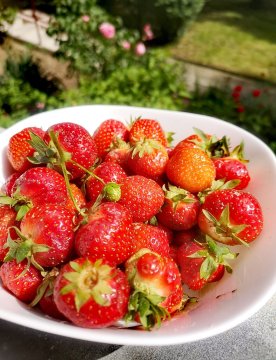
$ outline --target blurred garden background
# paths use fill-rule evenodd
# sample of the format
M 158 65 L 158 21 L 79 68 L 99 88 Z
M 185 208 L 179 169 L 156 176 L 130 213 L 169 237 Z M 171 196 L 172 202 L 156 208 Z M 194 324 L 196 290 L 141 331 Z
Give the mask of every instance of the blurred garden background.
M 215 116 L 236 124 L 259 136 L 276 152 L 276 0 L 270 0 L 95 0 L 0 0 L 0 127 L 7 127 L 31 114 L 56 108 L 85 104 L 121 104 L 193 112 Z

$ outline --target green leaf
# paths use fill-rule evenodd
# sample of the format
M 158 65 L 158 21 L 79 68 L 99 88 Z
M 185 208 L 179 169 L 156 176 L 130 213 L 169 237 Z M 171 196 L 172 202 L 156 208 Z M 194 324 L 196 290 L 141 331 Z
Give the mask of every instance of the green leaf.
M 214 259 L 210 256 L 208 256 L 203 262 L 201 265 L 200 270 L 200 278 L 203 279 L 207 280 L 214 272 L 217 269 L 218 265 Z
M 78 288 L 76 293 L 75 296 L 75 305 L 78 312 L 79 312 L 81 307 L 89 300 L 90 296 L 89 292 L 85 291 L 81 290 L 83 289 Z
M 76 272 L 80 272 L 82 269 L 81 265 L 76 262 L 72 261 L 69 262 L 71 263 L 69 263 L 72 269 L 76 271 Z
M 8 205 L 12 205 L 14 200 L 14 199 L 8 196 L 4 195 L 0 195 L 0 204 Z
M 27 204 L 24 205 L 16 206 L 15 209 L 17 212 L 16 220 L 19 221 L 21 221 L 26 214 L 30 209 L 31 207 Z
M 75 289 L 75 284 L 71 283 L 70 283 L 66 285 L 60 290 L 60 294 L 62 295 L 65 295 L 69 293 Z

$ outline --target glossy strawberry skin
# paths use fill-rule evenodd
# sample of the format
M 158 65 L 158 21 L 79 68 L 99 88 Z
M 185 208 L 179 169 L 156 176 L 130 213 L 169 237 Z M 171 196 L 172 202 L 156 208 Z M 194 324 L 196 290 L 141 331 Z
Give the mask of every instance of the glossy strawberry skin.
M 73 196 L 76 201 L 77 204 L 80 209 L 86 207 L 87 203 L 84 195 L 81 190 L 76 184 L 72 183 L 70 183 L 70 186 L 72 193 Z M 77 214 L 77 211 L 75 206 L 68 193 L 67 203 L 66 201 L 65 207 L 72 212 Z
M 23 275 L 21 275 L 26 268 L 28 262 L 25 260 L 19 263 L 14 260 L 7 262 L 3 263 L 0 269 L 0 275 L 4 288 L 8 289 L 13 295 L 20 300 L 28 303 L 32 301 L 36 295 L 37 289 L 42 281 L 42 277 L 39 270 L 37 270 L 32 264 Z
M 236 234 L 240 239 L 248 243 L 249 243 L 256 239 L 260 234 L 263 228 L 263 216 L 261 206 L 255 197 L 249 193 L 234 189 L 230 189 L 226 190 L 216 191 L 206 197 L 202 209 L 206 210 L 214 216 L 218 220 L 226 206 L 229 205 L 229 220 L 232 225 L 247 225 L 243 230 Z M 198 219 L 198 224 L 201 230 L 209 235 L 218 241 L 231 245 L 236 245 L 240 243 L 229 236 L 220 235 L 215 232 L 214 227 L 208 220 L 201 210 Z
M 160 209 L 163 204 L 164 200 L 164 194 L 162 189 L 154 180 L 141 176 L 137 175 L 133 175 L 126 178 L 123 182 L 121 188 L 121 197 L 119 203 L 123 205 L 128 208 L 131 213 L 133 217 L 133 222 L 144 222 L 150 220 Z
M 165 134 L 159 122 L 153 119 L 148 119 L 138 118 L 132 125 L 130 129 L 129 138 L 131 144 L 134 145 L 137 141 L 145 139 L 151 139 L 159 141 L 162 145 L 166 147 L 167 146 L 167 142 Z
M 0 204 L 0 220 L 1 218 L 0 227 L 0 261 L 1 263 L 4 259 L 8 251 L 4 246 L 6 243 L 8 235 L 9 228 L 12 226 L 16 225 L 16 212 L 8 205 L 4 205 Z M 11 232 L 11 235 L 14 235 L 14 233 Z
M 105 259 L 115 265 L 123 263 L 133 252 L 133 244 L 131 232 L 132 218 L 131 213 L 123 206 L 117 203 L 106 202 L 101 204 L 96 211 L 89 214 L 88 216 L 87 223 L 78 229 L 75 236 L 75 249 L 79 257 L 88 256 L 92 256 L 101 259 Z
M 183 230 L 187 230 L 191 228 L 197 224 L 197 219 L 199 212 L 200 208 L 200 204 L 197 198 L 193 194 L 189 194 L 189 198 L 195 201 L 194 202 L 188 203 L 183 201 L 179 201 L 175 208 L 171 199 L 165 199 L 165 200 L 160 212 L 156 216 L 159 222 L 170 229 L 179 231 Z
M 200 149 L 196 148 L 183 148 L 173 154 L 169 160 L 167 164 L 166 173 L 168 178 L 171 183 L 184 189 L 192 193 L 196 193 L 202 191 L 207 188 L 211 186 L 212 181 L 215 179 L 215 167 L 212 161 L 206 153 Z
M 70 153 L 73 160 L 85 168 L 88 169 L 93 165 L 98 155 L 97 151 L 97 147 L 95 142 L 92 138 L 87 130 L 83 127 L 79 125 L 74 123 L 65 122 L 58 124 L 52 125 L 47 131 L 44 137 L 45 142 L 49 144 L 50 140 L 49 132 L 54 131 L 58 138 L 59 145 L 64 151 Z M 66 167 L 69 172 L 72 180 L 82 176 L 86 173 L 76 165 L 73 164 L 69 161 L 66 162 Z
M 60 265 L 69 259 L 73 246 L 74 237 L 73 224 L 73 215 L 71 211 L 67 210 L 64 206 L 51 204 L 43 204 L 45 205 L 36 206 L 27 213 L 21 222 L 20 229 L 23 235 L 29 239 L 35 244 L 45 245 L 49 247 L 48 251 L 37 252 L 33 255 L 36 262 L 43 267 L 52 267 Z
M 23 174 L 16 171 L 9 176 L 2 187 L 2 191 L 7 195 L 10 196 L 12 196 L 12 189 L 16 180 Z
M 34 166 L 32 163 L 28 161 L 27 157 L 31 157 L 35 150 L 27 141 L 31 139 L 29 131 L 30 131 L 43 138 L 45 133 L 42 129 L 35 127 L 28 127 L 17 133 L 10 138 L 7 151 L 7 156 L 14 170 L 21 173 Z
M 25 199 L 25 201 L 31 202 L 33 206 L 44 204 L 45 202 L 50 203 L 61 203 L 65 204 L 67 200 L 67 192 L 64 178 L 59 173 L 52 169 L 48 168 L 40 167 L 35 167 L 37 168 L 32 168 L 23 173 L 15 182 L 12 191 L 12 196 L 15 196 L 17 194 L 21 197 Z
M 173 244 L 179 247 L 184 244 L 193 240 L 196 239 L 197 235 L 197 229 L 198 228 L 194 227 L 188 230 L 176 232 L 174 237 L 173 240 Z
M 98 154 L 100 158 L 104 158 L 108 152 L 113 141 L 115 141 L 117 137 L 124 141 L 128 141 L 129 133 L 127 128 L 121 121 L 113 119 L 109 119 L 102 122 L 102 123 L 93 134 L 93 138 L 97 146 Z
M 105 183 L 112 182 L 119 184 L 121 184 L 127 175 L 120 165 L 114 162 L 103 162 L 94 170 L 94 174 L 101 178 Z M 87 195 L 90 201 L 94 202 L 102 191 L 104 187 L 104 184 L 94 177 L 90 176 L 86 182 L 86 187 Z
M 212 275 L 207 279 L 201 278 L 200 273 L 200 269 L 203 262 L 205 258 L 190 258 L 189 256 L 203 249 L 203 246 L 193 241 L 187 241 L 179 247 L 177 252 L 176 261 L 180 269 L 182 281 L 185 284 L 192 290 L 199 290 L 203 288 L 208 282 L 212 282 L 218 280 L 223 276 L 224 272 L 224 266 L 220 264 Z
M 63 314 L 59 311 L 54 300 L 53 294 L 49 295 L 44 295 L 40 301 L 39 302 L 39 307 L 40 309 L 44 314 L 56 319 L 61 320 L 65 320 L 65 318 Z
M 130 282 L 134 287 L 134 289 L 139 290 L 148 294 L 153 294 L 166 298 L 158 305 L 164 308 L 170 313 L 172 313 L 179 309 L 182 305 L 183 293 L 181 282 L 181 276 L 176 263 L 171 258 L 162 256 L 153 252 L 148 252 L 135 259 L 135 253 L 126 263 L 126 273 Z
M 138 152 L 135 156 L 131 151 L 127 160 L 127 166 L 133 174 L 144 176 L 148 178 L 154 179 L 154 180 L 161 176 L 165 171 L 166 166 L 168 161 L 168 155 L 167 151 L 165 147 L 160 145 L 160 149 L 152 149 L 152 152 L 150 153 L 145 152 L 141 157 Z
M 193 134 L 180 141 L 175 147 L 171 153 L 171 155 L 170 157 L 174 155 L 177 152 L 183 148 L 195 148 L 199 147 L 195 142 L 201 143 L 202 141 L 198 135 L 194 134 Z
M 146 224 L 142 223 L 133 223 L 133 231 L 134 253 L 143 248 L 147 248 L 163 256 L 169 257 L 170 250 L 169 245 L 169 239 L 165 232 L 161 229 L 156 226 Z
M 225 157 L 227 158 L 222 158 L 212 159 L 216 169 L 216 179 L 225 179 L 225 181 L 236 180 L 234 179 L 240 180 L 240 182 L 235 188 L 239 190 L 244 189 L 245 189 L 250 181 L 250 176 L 247 168 L 245 164 L 244 164 L 240 161 L 236 159 L 229 158 Z
M 121 270 L 114 268 L 111 271 L 111 280 L 109 281 L 109 285 L 112 289 L 111 294 L 106 295 L 106 299 L 110 301 L 109 306 L 102 306 L 97 303 L 92 296 L 81 307 L 78 312 L 75 303 L 75 295 L 73 291 L 63 295 L 61 290 L 70 282 L 63 276 L 67 273 L 75 271 L 68 262 L 61 270 L 55 282 L 54 291 L 54 300 L 59 310 L 65 317 L 78 326 L 88 328 L 103 328 L 111 325 L 124 316 L 127 310 L 129 296 L 130 290 L 128 282 L 125 275 Z M 78 258 L 73 261 L 80 265 L 88 260 L 85 258 Z
M 105 162 L 114 162 L 121 166 L 124 170 L 124 171 L 128 172 L 129 170 L 127 166 L 127 163 L 129 155 L 129 149 L 124 149 L 117 148 L 110 150 L 106 155 L 104 159 Z

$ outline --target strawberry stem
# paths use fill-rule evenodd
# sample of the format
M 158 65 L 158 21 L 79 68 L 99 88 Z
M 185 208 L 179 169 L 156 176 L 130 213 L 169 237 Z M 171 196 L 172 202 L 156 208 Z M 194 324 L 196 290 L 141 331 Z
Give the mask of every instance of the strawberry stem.
M 64 156 L 63 151 L 61 148 L 56 135 L 53 130 L 49 130 L 49 135 L 57 151 L 59 157 L 61 169 L 65 180 L 66 186 L 69 196 L 73 203 L 78 213 L 82 216 L 84 216 L 84 212 L 82 211 L 78 205 L 74 196 L 73 195 L 71 188 L 67 170 L 65 164 L 65 160 Z
M 99 181 L 104 185 L 106 184 L 103 179 L 102 179 L 96 175 L 92 172 L 87 169 L 72 159 L 68 160 L 74 165 L 78 167 L 89 175 L 95 178 Z

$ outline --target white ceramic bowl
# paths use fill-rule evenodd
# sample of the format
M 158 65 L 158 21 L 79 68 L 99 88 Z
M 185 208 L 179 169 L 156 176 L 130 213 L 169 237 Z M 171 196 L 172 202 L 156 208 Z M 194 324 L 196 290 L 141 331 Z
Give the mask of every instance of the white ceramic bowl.
M 264 143 L 251 134 L 229 123 L 210 117 L 187 113 L 121 106 L 107 106 L 97 105 L 68 108 L 43 113 L 27 118 L 0 134 L 0 152 L 1 156 L 0 183 L 1 185 L 9 171 L 6 159 L 6 147 L 11 136 L 25 127 L 30 126 L 37 126 L 46 129 L 51 125 L 58 122 L 75 122 L 84 126 L 92 133 L 102 121 L 111 118 L 117 119 L 127 122 L 132 118 L 140 116 L 159 120 L 165 131 L 175 131 L 175 143 L 193 132 L 193 127 L 201 128 L 204 132 L 215 134 L 219 136 L 227 135 L 231 138 L 233 147 L 244 140 L 246 156 L 250 161 L 248 166 L 252 178 L 248 191 L 253 193 L 259 200 L 263 208 L 265 223 L 264 229 L 261 235 L 249 248 L 239 247 L 240 255 L 234 264 L 234 271 L 232 275 L 226 275 L 219 283 L 210 285 L 208 289 L 201 293 L 199 304 L 191 310 L 164 323 L 160 329 L 149 332 L 130 329 L 109 328 L 100 330 L 79 328 L 71 324 L 57 321 L 46 317 L 41 313 L 32 309 L 18 301 L 5 290 L 0 287 L 0 318 L 13 322 L 17 324 L 59 335 L 96 342 L 132 345 L 166 345 L 192 342 L 218 334 L 236 326 L 258 311 L 273 295 L 276 291 L 276 269 L 275 262 L 276 244 L 275 240 L 276 226 L 275 221 L 276 207 L 275 203 L 276 195 L 276 162 L 274 154 Z

